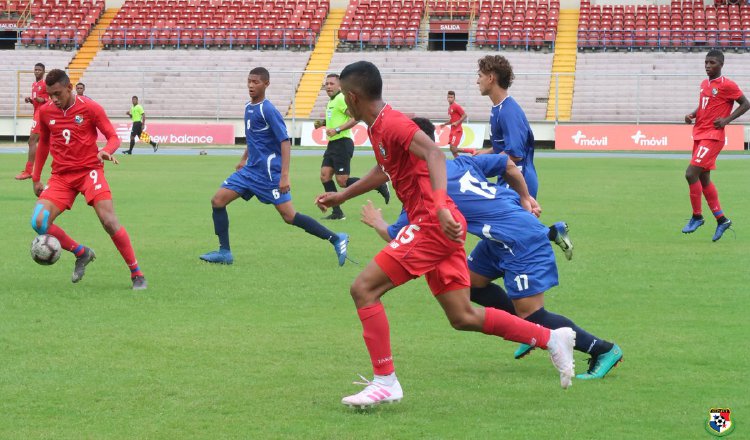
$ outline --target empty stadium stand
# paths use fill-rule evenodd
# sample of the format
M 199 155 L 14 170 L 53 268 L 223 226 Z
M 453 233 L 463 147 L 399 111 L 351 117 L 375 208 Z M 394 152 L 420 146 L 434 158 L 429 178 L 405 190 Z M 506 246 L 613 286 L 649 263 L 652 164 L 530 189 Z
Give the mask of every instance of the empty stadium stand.
M 41 62 L 45 65 L 47 70 L 58 68 L 64 69 L 68 64 L 74 55 L 75 51 L 66 51 L 39 49 L 26 49 L 22 50 L 6 50 L 0 51 L 0 58 L 4 61 L 0 71 L 0 96 L 4 98 L 0 100 L 0 116 L 13 116 L 15 111 L 20 115 L 32 115 L 32 105 L 24 103 L 24 97 L 30 95 L 31 84 L 35 81 L 33 74 L 34 65 Z
M 452 52 L 448 58 L 445 52 L 412 51 L 402 52 L 372 51 L 357 53 L 336 52 L 331 62 L 330 72 L 339 72 L 349 63 L 363 59 L 376 63 L 384 79 L 384 98 L 401 111 L 437 120 L 447 119 L 447 106 L 446 95 L 448 90 L 455 90 L 458 101 L 467 112 L 469 122 L 488 121 L 491 103 L 488 98 L 480 95 L 476 83 L 477 60 L 487 54 L 497 53 L 486 51 Z M 530 120 L 545 120 L 552 61 L 552 54 L 532 52 L 514 52 L 507 55 L 514 69 L 516 80 L 510 92 L 524 109 Z M 328 97 L 322 89 L 310 117 L 319 118 L 323 116 Z
M 145 51 L 135 50 L 100 50 L 82 77 L 88 95 L 102 104 L 110 116 L 121 116 L 128 110 L 132 95 L 139 96 L 149 116 L 153 118 L 242 118 L 244 105 L 248 101 L 247 80 L 248 73 L 253 67 L 264 66 L 271 72 L 271 84 L 267 90 L 267 97 L 284 115 L 291 104 L 295 87 L 309 58 L 309 52 L 286 52 L 281 57 L 278 51 L 182 51 L 156 49 Z
M 20 40 L 21 44 L 25 46 L 49 47 L 54 48 L 59 47 L 63 48 L 78 47 L 89 34 L 92 28 L 103 12 L 105 4 L 104 0 L 34 0 L 30 3 L 28 12 L 32 18 L 26 25 L 26 29 L 21 33 Z
M 348 7 L 337 36 L 341 42 L 357 45 L 376 47 L 413 47 L 417 43 L 419 30 L 425 9 L 425 2 L 417 0 L 352 0 Z
M 586 0 L 582 0 L 580 8 L 580 17 L 578 35 L 580 49 L 614 50 L 621 49 L 633 50 L 654 49 L 702 49 L 708 47 L 730 48 L 746 50 L 750 45 L 750 5 L 704 4 L 702 0 L 672 0 L 670 4 L 614 5 L 591 4 Z
M 703 69 L 705 53 L 639 52 L 630 53 L 614 52 L 580 53 L 577 60 L 576 76 L 571 120 L 582 122 L 664 122 L 681 123 L 685 115 L 698 106 L 698 89 L 701 81 L 707 77 Z M 722 72 L 740 84 L 747 84 L 750 79 L 750 58 L 745 54 L 730 53 L 725 53 L 725 67 Z
M 476 36 L 476 45 L 480 47 L 499 48 L 540 48 L 544 46 L 551 47 L 555 40 L 559 17 L 560 5 L 558 0 L 485 0 L 481 4 L 478 17 Z
M 210 0 L 127 0 L 110 26 L 102 36 L 102 43 L 105 48 L 201 47 L 258 48 L 280 47 L 285 48 L 295 47 L 311 48 L 329 11 L 329 2 L 324 0 L 228 0 L 221 2 Z

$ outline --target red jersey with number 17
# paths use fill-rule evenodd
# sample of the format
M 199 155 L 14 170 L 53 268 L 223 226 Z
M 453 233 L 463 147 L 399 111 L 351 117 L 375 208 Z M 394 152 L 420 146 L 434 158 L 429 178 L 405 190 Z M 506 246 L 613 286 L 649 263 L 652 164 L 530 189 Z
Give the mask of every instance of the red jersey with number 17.
M 36 99 L 38 97 L 44 98 L 45 100 L 49 99 L 46 88 L 46 84 L 44 79 L 37 81 L 32 84 L 31 94 L 33 109 L 34 107 L 34 114 L 44 103 L 37 102 Z
M 400 112 L 392 109 L 387 103 L 367 131 L 378 163 L 384 171 L 390 178 L 397 195 L 403 204 L 410 220 L 414 223 L 439 223 L 436 213 L 436 206 L 426 161 L 419 158 L 410 152 L 409 148 L 414 136 L 420 129 L 413 121 Z M 449 197 L 446 206 L 454 212 L 456 208 Z
M 103 108 L 97 103 L 89 98 L 77 96 L 71 106 L 64 110 L 60 109 L 51 102 L 41 107 L 38 114 L 39 131 L 40 137 L 36 163 L 35 161 L 33 181 L 39 181 L 40 174 L 48 153 L 53 155 L 52 174 L 59 174 L 99 168 L 103 166 L 97 155 L 99 150 L 97 144 L 97 128 L 108 140 L 105 150 L 112 154 L 120 146 L 120 141 Z
M 730 115 L 734 102 L 741 97 L 743 93 L 735 82 L 723 76 L 712 80 L 706 79 L 701 83 L 698 109 L 696 113 L 695 124 L 693 128 L 693 140 L 700 140 L 708 139 L 719 140 L 723 140 L 725 136 L 724 132 L 724 128 L 715 128 L 713 124 L 717 118 L 724 118 Z
M 462 107 L 458 103 L 453 102 L 453 103 L 449 105 L 449 111 L 448 109 L 449 117 L 449 123 L 453 124 L 459 121 L 464 114 L 465 113 Z M 461 128 L 461 124 L 459 124 L 450 128 L 455 129 Z

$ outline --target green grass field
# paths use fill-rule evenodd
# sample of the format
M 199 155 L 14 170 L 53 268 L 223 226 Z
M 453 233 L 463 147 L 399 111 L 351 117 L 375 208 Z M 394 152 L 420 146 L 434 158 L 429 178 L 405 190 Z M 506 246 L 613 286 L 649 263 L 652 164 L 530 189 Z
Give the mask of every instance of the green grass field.
M 82 199 L 56 222 L 73 237 L 96 250 L 98 256 L 79 285 L 69 283 L 74 258 L 67 253 L 52 267 L 36 266 L 27 253 L 34 234 L 29 224 L 35 200 L 29 182 L 12 181 L 24 158 L 5 154 L 0 157 L 2 222 L 0 256 L 0 439 L 188 439 L 192 438 L 385 439 L 690 439 L 711 438 L 704 428 L 710 407 L 731 407 L 737 428 L 730 438 L 750 438 L 750 382 L 744 372 L 750 363 L 747 285 L 750 262 L 750 220 L 748 160 L 720 161 L 714 176 L 725 211 L 735 222 L 736 237 L 729 231 L 720 242 L 712 243 L 713 220 L 690 236 L 679 233 L 690 213 L 683 160 L 538 158 L 543 221 L 568 220 L 575 245 L 575 258 L 568 263 L 557 248 L 561 285 L 547 294 L 547 308 L 566 315 L 597 336 L 617 342 L 625 352 L 624 362 L 602 381 L 577 382 L 565 392 L 545 352 L 537 351 L 523 360 L 513 360 L 515 344 L 479 334 L 453 331 L 421 279 L 388 293 L 384 301 L 390 319 L 396 368 L 405 392 L 404 402 L 363 413 L 340 405 L 340 397 L 358 391 L 357 372 L 370 377 L 371 368 L 348 287 L 363 266 L 337 266 L 331 245 L 283 223 L 272 207 L 240 200 L 229 207 L 234 266 L 213 266 L 201 263 L 196 256 L 216 247 L 209 200 L 221 181 L 232 171 L 237 157 L 123 156 L 119 166 L 106 166 L 119 217 L 129 232 L 150 287 L 146 292 L 132 293 L 126 267 L 92 211 Z M 320 217 L 312 202 L 320 190 L 318 157 L 299 157 L 292 161 L 292 189 L 298 211 Z M 364 265 L 384 244 L 358 220 L 362 197 L 343 206 L 349 219 L 329 226 L 352 234 L 350 255 Z M 353 174 L 362 174 L 374 164 L 372 157 L 355 158 Z M 387 218 L 395 219 L 398 202 L 383 209 Z M 577 354 L 577 370 L 584 371 L 586 356 Z M 370 199 L 382 206 L 379 195 L 372 193 Z

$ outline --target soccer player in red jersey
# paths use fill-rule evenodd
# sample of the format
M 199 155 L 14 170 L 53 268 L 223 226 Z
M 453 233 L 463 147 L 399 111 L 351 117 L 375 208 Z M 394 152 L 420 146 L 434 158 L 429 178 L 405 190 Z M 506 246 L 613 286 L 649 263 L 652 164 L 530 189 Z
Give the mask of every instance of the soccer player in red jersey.
M 449 146 L 450 150 L 454 157 L 457 157 L 459 152 L 458 148 L 460 144 L 463 135 L 462 124 L 466 119 L 467 115 L 461 106 L 455 102 L 455 91 L 448 91 L 447 98 L 449 105 L 448 113 L 449 115 L 449 122 L 441 125 L 441 127 L 450 126 Z
M 340 75 L 341 89 L 352 117 L 368 124 L 368 132 L 378 164 L 357 182 L 336 193 L 325 193 L 318 197 L 317 204 L 324 210 L 369 191 L 390 180 L 411 221 L 366 267 L 357 277 L 350 289 L 363 329 L 363 335 L 371 360 L 375 376 L 372 381 L 364 380 L 364 391 L 342 398 L 342 404 L 358 408 L 399 401 L 403 398 L 403 391 L 396 377 L 390 343 L 389 323 L 380 297 L 393 288 L 423 275 L 454 329 L 480 332 L 549 349 L 554 364 L 560 372 L 561 385 L 566 388 L 570 385 L 574 369 L 572 352 L 576 334 L 569 328 L 550 330 L 497 309 L 474 307 L 469 302 L 469 277 L 463 245 L 467 223 L 445 191 L 447 186 L 445 156 L 419 127 L 408 118 L 385 103 L 382 98 L 382 79 L 376 66 L 366 60 L 347 65 Z
M 94 251 L 70 238 L 64 230 L 54 224 L 54 220 L 64 211 L 71 208 L 77 195 L 83 194 L 88 204 L 93 207 L 102 224 L 125 261 L 130 271 L 133 290 L 146 290 L 147 282 L 138 264 L 128 233 L 120 223 L 115 213 L 110 189 L 104 174 L 103 161 L 118 162 L 112 157 L 120 144 L 120 140 L 102 107 L 91 99 L 74 95 L 72 83 L 64 70 L 54 69 L 45 77 L 51 103 L 42 106 L 38 111 L 40 137 L 32 177 L 34 193 L 39 197 L 31 221 L 32 228 L 39 234 L 50 234 L 57 238 L 64 249 L 77 256 L 72 277 L 73 284 L 80 281 L 84 274 L 86 265 L 95 259 Z M 51 176 L 46 186 L 39 180 L 47 157 L 51 152 L 53 159 Z M 97 148 L 97 128 L 107 138 L 107 145 L 101 150 Z
M 703 224 L 701 193 L 705 198 L 717 222 L 717 227 L 712 239 L 715 243 L 733 223 L 725 215 L 720 205 L 717 190 L 710 178 L 710 172 L 715 168 L 715 162 L 725 143 L 724 127 L 750 109 L 750 103 L 735 82 L 723 76 L 721 72 L 724 62 L 724 55 L 721 51 L 713 49 L 707 53 L 704 64 L 708 79 L 703 80 L 700 87 L 699 103 L 696 110 L 685 116 L 685 122 L 689 124 L 695 122 L 693 129 L 693 151 L 690 163 L 686 170 L 685 176 L 689 186 L 689 194 L 693 212 L 692 217 L 681 231 L 690 234 Z M 739 105 L 732 113 L 732 107 L 736 101 Z
M 25 102 L 33 105 L 34 111 L 31 130 L 28 142 L 29 150 L 25 167 L 23 171 L 14 177 L 17 180 L 23 180 L 31 178 L 34 161 L 39 135 L 37 127 L 38 123 L 37 113 L 39 108 L 47 101 L 48 97 L 46 86 L 44 79 L 45 65 L 41 63 L 37 63 L 34 68 L 34 73 L 36 81 L 32 84 L 31 91 L 31 96 L 25 98 Z

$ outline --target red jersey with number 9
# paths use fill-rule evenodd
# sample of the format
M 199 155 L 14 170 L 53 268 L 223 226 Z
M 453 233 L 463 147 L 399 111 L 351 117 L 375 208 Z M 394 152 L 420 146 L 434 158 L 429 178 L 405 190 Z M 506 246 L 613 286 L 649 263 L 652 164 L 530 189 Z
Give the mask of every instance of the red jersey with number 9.
M 103 108 L 97 103 L 89 98 L 77 96 L 71 106 L 64 110 L 60 109 L 50 101 L 39 109 L 38 119 L 40 138 L 39 148 L 43 150 L 41 154 L 44 158 L 41 164 L 35 164 L 34 171 L 36 182 L 46 157 L 46 148 L 53 157 L 52 174 L 57 174 L 101 168 L 103 163 L 97 157 L 99 149 L 97 145 L 97 128 L 108 140 L 117 135 Z M 119 145 L 119 140 L 104 148 L 110 153 L 114 153 Z
M 434 200 L 432 187 L 426 161 L 419 158 L 411 153 L 409 149 L 414 136 L 420 129 L 413 121 L 400 112 L 392 109 L 387 103 L 367 131 L 378 163 L 391 180 L 397 195 L 403 204 L 411 223 L 439 223 L 436 214 L 436 205 Z M 455 206 L 449 197 L 446 202 L 448 208 L 455 212 Z
M 730 115 L 734 102 L 741 97 L 743 93 L 735 82 L 723 76 L 712 80 L 706 79 L 701 83 L 698 109 L 696 113 L 695 124 L 693 130 L 693 140 L 700 140 L 708 139 L 717 140 L 723 140 L 725 136 L 724 132 L 724 128 L 715 128 L 713 124 L 717 118 L 724 118 Z

